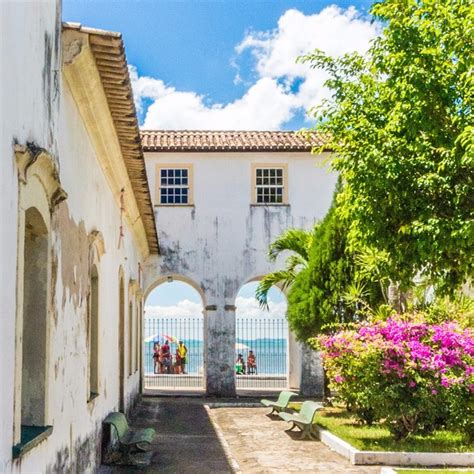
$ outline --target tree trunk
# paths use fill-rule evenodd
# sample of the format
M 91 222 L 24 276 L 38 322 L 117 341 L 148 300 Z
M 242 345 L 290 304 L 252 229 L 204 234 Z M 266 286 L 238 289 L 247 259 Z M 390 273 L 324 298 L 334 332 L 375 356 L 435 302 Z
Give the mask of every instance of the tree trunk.
M 389 305 L 393 307 L 398 313 L 400 313 L 402 309 L 401 304 L 401 297 L 400 293 L 399 284 L 394 282 L 390 281 L 388 288 L 388 301 Z

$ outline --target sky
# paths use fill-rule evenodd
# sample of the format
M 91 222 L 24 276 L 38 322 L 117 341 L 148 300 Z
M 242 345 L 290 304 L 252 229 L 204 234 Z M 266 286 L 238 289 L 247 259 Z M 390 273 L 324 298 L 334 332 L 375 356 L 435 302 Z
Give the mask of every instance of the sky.
M 122 32 L 141 128 L 167 129 L 294 130 L 312 125 L 305 112 L 330 94 L 323 86 L 325 75 L 295 61 L 298 56 L 318 48 L 333 56 L 353 51 L 364 52 L 380 30 L 378 25 L 371 22 L 368 12 L 371 2 L 366 0 L 138 0 L 63 0 L 62 20 L 80 23 L 89 27 Z M 201 314 L 202 308 L 199 294 L 189 286 L 179 282 L 161 284 L 147 299 L 145 311 L 148 316 L 192 316 Z M 257 315 L 262 313 L 254 297 L 256 283 L 244 286 L 236 299 L 237 315 Z M 286 300 L 276 288 L 270 295 L 270 315 L 281 317 L 286 313 Z
M 305 111 L 320 102 L 329 93 L 323 86 L 325 77 L 322 72 L 310 69 L 308 65 L 296 64 L 296 57 L 318 47 L 333 56 L 356 50 L 363 53 L 379 31 L 379 25 L 372 23 L 368 15 L 370 1 L 280 0 L 63 0 L 63 20 L 77 22 L 87 26 L 121 32 L 124 40 L 141 128 L 176 129 L 292 130 L 312 126 Z
M 153 290 L 148 297 L 145 304 L 145 314 L 147 318 L 168 317 L 166 318 L 178 317 L 201 316 L 203 307 L 201 298 L 198 292 L 188 284 L 176 280 L 170 283 L 166 282 L 160 285 Z M 256 317 L 258 316 L 284 318 L 287 306 L 286 299 L 282 292 L 277 288 L 271 288 L 268 299 L 269 301 L 269 310 L 262 310 L 259 306 L 254 295 L 258 282 L 251 282 L 242 286 L 237 295 L 235 303 L 237 308 L 236 313 L 238 317 Z

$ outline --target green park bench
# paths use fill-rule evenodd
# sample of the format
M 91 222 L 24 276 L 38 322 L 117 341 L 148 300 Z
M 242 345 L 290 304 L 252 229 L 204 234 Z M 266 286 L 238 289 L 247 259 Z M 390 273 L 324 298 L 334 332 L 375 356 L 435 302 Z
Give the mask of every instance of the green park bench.
M 300 428 L 302 432 L 300 439 L 304 439 L 307 435 L 311 439 L 315 439 L 313 429 L 313 420 L 315 412 L 324 408 L 320 403 L 309 401 L 304 401 L 302 405 L 299 413 L 279 413 L 280 418 L 281 418 L 287 422 L 292 422 L 293 424 L 289 431 L 291 431 L 296 427 Z
M 138 465 L 144 462 L 147 463 L 151 459 L 152 453 L 146 453 L 146 461 L 142 455 L 135 458 L 131 453 L 138 452 L 144 453 L 148 449 L 155 437 L 156 433 L 154 428 L 131 429 L 124 414 L 119 412 L 112 412 L 104 419 L 104 424 L 111 426 L 111 433 L 113 427 L 117 436 L 120 454 L 117 464 L 134 464 Z
M 279 396 L 276 402 L 265 399 L 261 399 L 261 404 L 267 407 L 272 408 L 271 414 L 275 412 L 287 411 L 289 402 L 291 398 L 297 395 L 296 393 L 289 391 L 282 391 Z

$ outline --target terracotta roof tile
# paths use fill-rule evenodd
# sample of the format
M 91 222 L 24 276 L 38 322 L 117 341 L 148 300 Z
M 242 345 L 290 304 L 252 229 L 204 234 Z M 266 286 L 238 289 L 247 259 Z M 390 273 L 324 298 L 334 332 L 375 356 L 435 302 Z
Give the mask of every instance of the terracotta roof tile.
M 155 151 L 164 152 L 233 152 L 237 151 L 246 152 L 261 152 L 265 151 L 284 152 L 309 152 L 312 148 L 324 145 L 324 140 L 322 136 L 315 133 L 310 134 L 310 138 L 292 131 L 202 131 L 180 130 L 141 130 L 142 147 L 145 152 Z
M 149 189 L 145 163 L 142 149 L 140 145 L 140 138 L 138 124 L 126 57 L 124 44 L 120 33 L 85 27 L 78 23 L 63 23 L 63 29 L 77 30 L 88 35 L 90 47 L 96 61 L 97 67 L 115 126 L 124 161 L 142 220 L 147 237 L 150 253 L 159 254 L 159 245 L 152 202 Z

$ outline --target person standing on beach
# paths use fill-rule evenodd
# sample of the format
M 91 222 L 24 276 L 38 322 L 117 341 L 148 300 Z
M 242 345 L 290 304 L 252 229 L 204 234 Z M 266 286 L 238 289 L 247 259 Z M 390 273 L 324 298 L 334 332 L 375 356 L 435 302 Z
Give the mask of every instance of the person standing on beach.
M 178 355 L 179 353 L 181 369 L 179 373 L 184 374 L 186 373 L 185 368 L 187 361 L 187 354 L 188 350 L 185 344 L 181 341 L 179 341 L 179 344 L 177 350 Z

